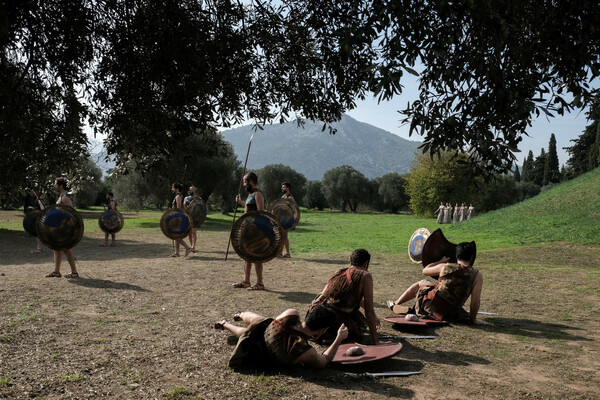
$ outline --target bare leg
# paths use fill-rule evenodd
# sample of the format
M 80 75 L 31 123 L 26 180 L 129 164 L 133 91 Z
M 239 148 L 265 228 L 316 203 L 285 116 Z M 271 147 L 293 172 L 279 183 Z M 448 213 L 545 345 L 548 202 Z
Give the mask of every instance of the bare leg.
M 237 326 L 230 323 L 224 319 L 214 324 L 216 329 L 223 329 L 227 330 L 233 334 L 237 337 L 239 337 L 248 330 L 247 329 L 247 328 Z
M 288 232 L 284 231 L 283 238 L 284 236 L 284 246 L 286 251 L 286 255 L 288 256 L 290 255 L 289 244 Z
M 410 286 L 394 303 L 394 304 L 398 305 L 415 298 L 420 285 L 424 281 L 419 281 Z
M 62 255 L 60 251 L 54 251 L 54 259 L 55 267 L 54 272 L 60 274 L 60 268 L 62 257 Z
M 255 267 L 257 279 L 257 285 L 263 285 L 263 263 L 261 262 L 257 262 L 256 264 L 255 262 Z
M 116 235 L 115 233 L 111 233 L 111 237 L 112 243 L 111 241 L 111 246 L 114 246 L 116 243 Z M 107 237 L 106 240 L 108 239 Z
M 250 283 L 250 277 L 252 266 L 251 262 L 247 261 L 245 261 L 244 264 L 244 282 L 246 282 Z
M 71 273 L 73 274 L 77 274 L 75 258 L 74 254 L 69 250 L 65 250 L 64 252 L 67 258 L 69 264 L 71 268 Z
M 103 243 L 104 244 L 102 244 L 99 246 L 106 247 L 108 244 L 108 233 L 105 233 L 105 239 Z
M 264 317 L 256 313 L 249 311 L 245 311 L 235 315 L 234 318 L 236 320 L 242 320 L 246 325 L 248 327 L 255 323 L 259 320 L 264 318 Z

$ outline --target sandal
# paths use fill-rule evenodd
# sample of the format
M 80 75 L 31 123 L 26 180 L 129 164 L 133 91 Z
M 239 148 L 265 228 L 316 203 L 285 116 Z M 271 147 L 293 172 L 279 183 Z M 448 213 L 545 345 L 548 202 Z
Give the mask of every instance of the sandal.
M 73 272 L 64 276 L 66 277 L 64 278 L 79 278 L 79 276 L 77 272 Z
M 54 271 L 50 273 L 45 276 L 46 277 L 56 277 L 60 278 L 62 275 L 58 272 Z
M 31 252 L 32 254 L 37 253 L 41 253 L 42 251 L 42 249 L 34 249 L 36 250 L 31 250 Z
M 242 281 L 243 282 L 236 283 L 232 285 L 235 288 L 249 288 L 250 286 L 250 282 Z
M 247 287 L 246 290 L 254 291 L 255 290 L 264 290 L 265 288 L 263 284 L 256 284 L 253 286 Z
M 174 258 L 179 257 L 181 256 L 178 254 L 172 254 L 170 257 Z
M 185 256 L 183 257 L 187 257 L 190 253 L 191 251 L 192 253 L 192 248 L 190 247 L 186 249 Z
M 386 305 L 387 303 L 387 307 L 391 310 L 393 309 L 394 305 L 396 305 L 394 301 L 390 300 L 387 300 Z
M 281 257 L 283 258 L 291 258 L 291 255 L 290 254 L 286 254 Z
M 228 320 L 224 319 L 220 321 L 215 323 L 214 326 L 215 329 L 220 330 L 224 330 L 224 325 L 228 322 L 226 321 Z

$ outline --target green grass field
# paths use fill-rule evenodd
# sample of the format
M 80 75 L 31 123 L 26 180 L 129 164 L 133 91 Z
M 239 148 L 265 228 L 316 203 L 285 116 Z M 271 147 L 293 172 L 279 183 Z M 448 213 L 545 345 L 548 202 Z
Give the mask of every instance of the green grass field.
M 323 371 L 289 370 L 274 373 L 239 374 L 227 368 L 227 362 L 236 340 L 213 327 L 214 322 L 246 309 L 272 316 L 290 307 L 303 311 L 337 268 L 347 265 L 349 253 L 358 246 L 371 251 L 375 309 L 380 320 L 390 315 L 384 300 L 397 297 L 408 285 L 422 278 L 421 267 L 407 259 L 408 240 L 416 228 L 438 229 L 435 219 L 372 213 L 349 214 L 303 210 L 300 224 L 290 235 L 292 259 L 275 259 L 265 264 L 265 292 L 251 292 L 231 288 L 242 277 L 242 262 L 231 249 L 228 261 L 224 259 L 232 217 L 212 212 L 198 232 L 198 252 L 186 258 L 170 258 L 172 244 L 159 230 L 160 211 L 125 212 L 125 227 L 117 236 L 117 247 L 98 247 L 104 236 L 96 223 L 102 209 L 80 210 L 85 222 L 85 236 L 73 250 L 78 259 L 80 279 L 44 278 L 53 268 L 51 251 L 31 254 L 36 241 L 23 232 L 21 211 L 0 211 L 0 399 L 50 398 L 203 399 L 221 398 L 286 399 L 490 398 L 497 399 L 596 399 L 600 397 L 600 317 L 597 312 L 600 296 L 598 211 L 600 207 L 600 169 L 519 204 L 454 225 L 441 225 L 449 241 L 476 240 L 478 248 L 476 267 L 485 275 L 481 309 L 499 314 L 484 317 L 489 326 L 454 325 L 422 331 L 404 331 L 383 320 L 379 335 L 438 335 L 434 340 L 398 339 L 404 346 L 401 353 L 388 361 L 357 368 L 332 367 Z M 405 378 L 357 379 L 355 372 L 380 372 L 395 370 L 418 370 L 423 374 Z

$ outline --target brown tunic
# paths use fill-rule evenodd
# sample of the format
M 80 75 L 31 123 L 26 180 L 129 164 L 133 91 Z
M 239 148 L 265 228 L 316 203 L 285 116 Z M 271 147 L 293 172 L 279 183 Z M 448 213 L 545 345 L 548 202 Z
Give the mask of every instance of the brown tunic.
M 361 300 L 363 296 L 361 292 L 361 282 L 363 278 L 369 272 L 355 267 L 340 269 L 329 281 L 324 291 L 313 300 L 311 306 L 320 304 L 325 305 L 336 311 L 337 316 L 337 320 L 331 324 L 328 330 L 328 334 L 334 335 L 341 324 L 343 323 L 348 327 L 350 340 L 360 341 L 367 326 L 365 317 L 360 311 Z
M 430 284 L 422 285 L 419 289 L 417 295 L 416 312 L 420 317 L 433 319 L 451 321 L 465 316 L 461 314 L 462 307 L 470 295 L 474 286 L 478 270 L 468 267 L 464 267 L 459 264 L 451 263 L 447 263 L 444 267 L 438 279 L 438 283 L 434 285 Z
M 305 335 L 297 330 L 300 326 L 300 318 L 296 315 L 291 315 L 281 319 L 281 321 L 273 320 L 266 329 L 264 335 L 264 340 L 270 356 L 277 362 L 284 365 L 293 365 L 295 360 L 311 348 Z

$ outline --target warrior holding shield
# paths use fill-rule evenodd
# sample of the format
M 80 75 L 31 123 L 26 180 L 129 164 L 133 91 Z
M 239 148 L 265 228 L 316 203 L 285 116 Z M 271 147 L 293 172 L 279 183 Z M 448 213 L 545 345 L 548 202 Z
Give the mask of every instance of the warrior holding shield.
M 181 193 L 183 189 L 183 185 L 180 183 L 173 183 L 171 189 L 175 196 L 172 203 L 172 208 L 181 209 L 183 208 L 183 197 Z M 185 243 L 183 239 L 175 239 L 175 250 L 171 257 L 179 257 L 179 248 L 181 244 L 186 249 L 185 256 L 188 256 L 191 251 L 192 251 L 192 247 L 190 247 Z
M 108 205 L 108 210 L 114 212 L 112 213 L 117 213 L 116 202 L 114 199 L 114 195 L 111 191 L 106 194 L 106 198 Z M 107 247 L 109 245 L 108 243 L 108 239 L 109 233 L 105 232 L 105 238 L 104 242 L 99 246 L 103 247 Z M 116 233 L 112 232 L 113 233 L 110 233 L 112 241 L 111 242 L 110 246 L 115 246 L 116 244 Z
M 290 192 L 291 186 L 289 182 L 283 182 L 281 186 L 281 190 L 283 193 L 282 198 L 289 200 L 295 204 L 295 200 L 293 196 Z M 287 254 L 279 254 L 278 257 L 283 258 L 290 258 L 289 242 L 287 230 L 284 230 L 283 238 L 284 246 Z
M 59 197 L 56 204 L 62 204 L 70 207 L 74 207 L 72 196 L 68 191 L 68 185 L 66 179 L 62 178 L 56 178 L 54 186 L 59 192 Z M 64 250 L 62 250 L 67 258 L 69 264 L 71 268 L 71 273 L 64 276 L 67 278 L 78 278 L 79 276 L 76 267 L 75 257 L 69 248 Z M 55 267 L 54 271 L 46 275 L 46 277 L 61 277 L 60 269 L 62 258 L 61 250 L 54 250 L 54 259 Z
M 236 205 L 244 205 L 246 213 L 250 211 L 264 211 L 264 206 L 265 202 L 263 192 L 257 187 L 258 177 L 254 172 L 248 172 L 243 178 L 243 185 L 249 193 L 249 195 L 245 202 L 242 201 L 240 193 L 236 197 Z M 238 288 L 245 288 L 248 290 L 264 290 L 263 275 L 263 262 L 254 262 L 257 280 L 255 285 L 251 286 L 250 279 L 252 265 L 252 261 L 245 260 L 244 265 L 244 280 L 241 282 L 233 284 L 233 287 Z
M 192 202 L 197 196 L 197 191 L 196 187 L 192 185 L 188 190 L 188 196 L 184 200 L 183 206 L 188 210 Z M 197 241 L 197 226 L 193 225 L 190 232 L 189 238 L 191 250 L 194 254 L 196 252 L 195 245 Z

